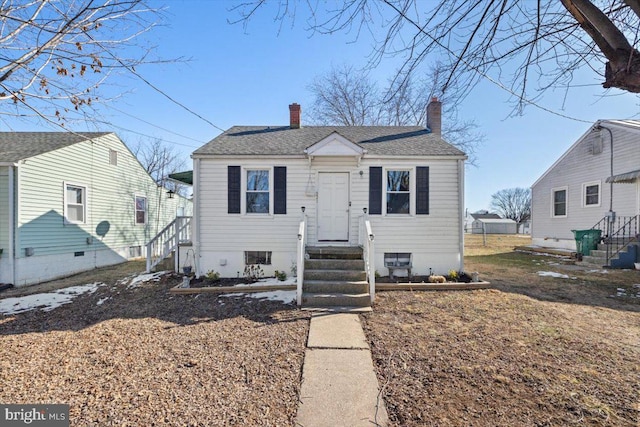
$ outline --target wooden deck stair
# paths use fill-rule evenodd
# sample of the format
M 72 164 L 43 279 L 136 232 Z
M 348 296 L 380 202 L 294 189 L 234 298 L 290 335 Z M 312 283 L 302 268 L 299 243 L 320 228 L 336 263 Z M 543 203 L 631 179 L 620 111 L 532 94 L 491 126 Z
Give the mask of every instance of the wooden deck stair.
M 347 309 L 353 311 L 367 311 L 371 309 L 369 287 L 366 277 L 362 247 L 329 247 L 307 246 L 306 251 L 302 303 L 302 308 L 337 309 Z

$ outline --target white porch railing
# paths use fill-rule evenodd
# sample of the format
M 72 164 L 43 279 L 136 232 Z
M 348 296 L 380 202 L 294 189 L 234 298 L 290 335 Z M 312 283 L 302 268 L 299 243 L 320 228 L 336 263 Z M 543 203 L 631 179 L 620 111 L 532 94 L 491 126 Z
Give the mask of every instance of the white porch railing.
M 300 306 L 302 305 L 302 295 L 304 276 L 305 251 L 307 238 L 306 233 L 307 224 L 306 223 L 306 217 L 303 212 L 302 220 L 299 225 L 298 237 L 297 252 L 296 263 L 297 261 L 297 284 L 296 293 L 297 305 Z
M 177 217 L 155 236 L 146 246 L 146 271 L 148 272 L 165 258 L 182 243 L 191 241 L 191 223 L 192 217 Z
M 363 256 L 365 263 L 365 268 L 367 279 L 369 286 L 370 299 L 372 306 L 375 298 L 375 259 L 374 236 L 367 212 L 364 209 L 364 214 L 360 217 L 359 232 L 359 243 L 363 249 Z

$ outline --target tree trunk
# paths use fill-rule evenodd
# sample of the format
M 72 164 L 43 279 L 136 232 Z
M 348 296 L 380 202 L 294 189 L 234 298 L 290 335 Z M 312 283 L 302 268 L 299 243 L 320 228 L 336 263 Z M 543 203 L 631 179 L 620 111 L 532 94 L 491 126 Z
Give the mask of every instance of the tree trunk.
M 605 80 L 602 87 L 608 88 L 613 87 L 635 93 L 640 93 L 640 52 L 633 48 L 624 35 L 605 14 L 588 0 L 561 0 L 562 4 L 597 45 L 608 60 L 605 67 Z

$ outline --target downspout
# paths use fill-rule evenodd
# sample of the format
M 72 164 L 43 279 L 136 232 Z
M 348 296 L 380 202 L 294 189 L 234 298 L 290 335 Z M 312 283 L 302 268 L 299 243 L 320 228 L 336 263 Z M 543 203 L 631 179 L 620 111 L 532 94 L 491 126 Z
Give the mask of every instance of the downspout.
M 200 199 L 201 201 L 200 192 L 199 175 L 201 164 L 201 159 L 198 158 L 194 159 L 193 182 L 193 202 L 192 225 L 192 237 L 193 241 L 195 270 L 196 277 L 200 277 L 200 248 L 201 244 L 200 239 Z
M 11 280 L 11 283 L 15 286 L 17 285 L 16 280 L 15 250 L 16 228 L 16 223 L 15 219 L 16 217 L 15 194 L 15 175 L 17 168 L 16 166 L 9 166 L 8 187 L 9 222 L 8 226 L 9 230 L 9 244 L 8 251 Z
M 459 252 L 460 260 L 459 271 L 462 272 L 464 271 L 464 192 L 465 188 L 464 181 L 464 159 L 458 160 L 458 164 L 459 200 Z
M 600 131 L 604 129 L 608 131 L 610 136 L 610 177 L 614 177 L 614 172 L 613 163 L 614 159 L 613 144 L 613 135 L 611 130 L 607 127 L 597 124 L 595 129 Z M 609 211 L 612 215 L 611 218 L 613 218 L 613 187 L 613 180 L 611 180 L 610 185 L 610 192 Z

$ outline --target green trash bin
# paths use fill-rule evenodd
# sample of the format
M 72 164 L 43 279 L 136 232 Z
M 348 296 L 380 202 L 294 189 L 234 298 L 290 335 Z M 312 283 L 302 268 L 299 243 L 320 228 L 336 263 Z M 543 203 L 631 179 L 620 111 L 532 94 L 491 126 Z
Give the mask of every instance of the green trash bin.
M 576 243 L 577 253 L 583 256 L 588 256 L 591 250 L 595 250 L 601 238 L 601 230 L 597 229 L 588 229 L 586 230 L 572 230 Z

